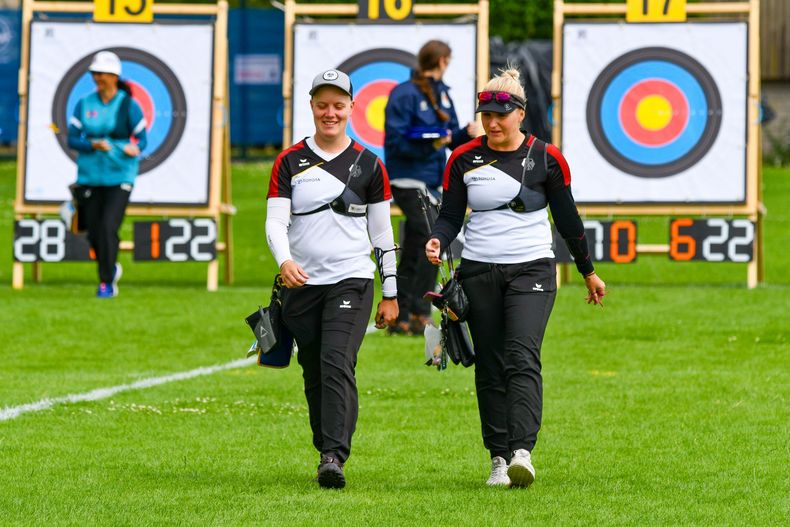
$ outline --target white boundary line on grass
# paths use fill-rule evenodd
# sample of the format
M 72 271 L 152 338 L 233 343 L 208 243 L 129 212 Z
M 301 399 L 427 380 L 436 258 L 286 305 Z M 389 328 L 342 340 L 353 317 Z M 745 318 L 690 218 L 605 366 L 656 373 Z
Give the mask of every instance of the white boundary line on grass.
M 34 412 L 45 410 L 57 405 L 99 400 L 107 398 L 121 392 L 148 388 L 171 382 L 189 379 L 201 376 L 210 375 L 220 371 L 244 367 L 256 363 L 257 357 L 253 357 L 231 361 L 225 364 L 199 368 L 191 370 L 163 376 L 144 379 L 133 383 L 104 388 L 100 388 L 81 394 L 71 394 L 54 398 L 46 398 L 36 402 L 17 406 L 0 409 L 0 422 L 13 419 L 25 413 Z

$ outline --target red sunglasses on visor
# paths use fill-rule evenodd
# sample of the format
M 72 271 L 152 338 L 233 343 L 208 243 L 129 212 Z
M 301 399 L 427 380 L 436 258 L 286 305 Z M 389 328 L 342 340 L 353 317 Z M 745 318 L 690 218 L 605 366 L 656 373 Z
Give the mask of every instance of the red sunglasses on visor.
M 524 100 L 517 96 L 508 92 L 496 91 L 482 91 L 477 94 L 478 103 L 488 103 L 494 100 L 498 103 L 501 104 L 512 102 L 523 108 L 524 104 Z

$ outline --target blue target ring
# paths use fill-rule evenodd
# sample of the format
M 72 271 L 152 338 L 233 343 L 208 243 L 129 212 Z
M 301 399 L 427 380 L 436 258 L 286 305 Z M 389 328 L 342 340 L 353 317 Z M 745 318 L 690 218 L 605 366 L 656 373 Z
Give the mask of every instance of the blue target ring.
M 383 110 L 391 90 L 396 85 L 409 79 L 412 70 L 416 65 L 416 57 L 412 53 L 392 48 L 384 48 L 364 51 L 351 57 L 338 66 L 338 70 L 346 72 L 350 77 L 354 88 L 355 104 L 349 128 L 349 135 L 384 160 Z
M 123 79 L 131 85 L 133 98 L 140 104 L 147 122 L 148 144 L 141 158 L 139 174 L 144 174 L 162 163 L 175 149 L 183 135 L 187 112 L 186 101 L 182 87 L 172 70 L 159 59 L 148 53 L 134 48 L 106 48 L 117 54 L 122 62 Z M 76 62 L 64 75 L 56 90 L 52 108 L 52 119 L 57 128 L 64 131 L 78 101 L 83 97 L 95 91 L 95 85 L 87 68 L 96 52 L 92 52 Z M 67 133 L 58 133 L 57 138 L 63 150 L 71 159 L 76 161 L 76 153 L 67 146 Z
M 722 112 L 721 98 L 713 78 L 701 64 L 684 53 L 667 48 L 646 48 L 633 51 L 621 56 L 605 67 L 591 89 L 587 105 L 588 129 L 594 145 L 605 159 L 624 172 L 640 177 L 655 178 L 671 176 L 687 169 L 697 163 L 708 151 L 717 137 L 721 122 Z M 633 98 L 645 99 L 646 95 L 662 102 L 667 107 L 654 130 L 640 126 L 638 118 L 634 114 L 639 102 Z

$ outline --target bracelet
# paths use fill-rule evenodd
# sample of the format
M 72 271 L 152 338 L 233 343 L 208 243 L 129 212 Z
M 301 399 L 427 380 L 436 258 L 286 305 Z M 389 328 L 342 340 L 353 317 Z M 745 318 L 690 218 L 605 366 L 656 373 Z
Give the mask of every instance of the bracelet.
M 594 271 L 591 272 L 582 276 L 585 278 L 587 278 L 597 273 Z
M 397 295 L 395 296 L 382 296 L 382 300 L 397 300 Z

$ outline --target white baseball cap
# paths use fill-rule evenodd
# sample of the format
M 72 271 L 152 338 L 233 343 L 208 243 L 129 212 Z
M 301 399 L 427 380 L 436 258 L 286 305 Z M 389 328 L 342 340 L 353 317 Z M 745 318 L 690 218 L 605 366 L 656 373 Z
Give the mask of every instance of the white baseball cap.
M 89 72 L 104 73 L 108 73 L 120 76 L 121 72 L 121 62 L 118 56 L 114 53 L 110 51 L 100 51 L 94 56 L 89 68 Z
M 312 87 L 309 93 L 312 97 L 319 88 L 325 86 L 333 86 L 345 92 L 353 99 L 353 88 L 349 76 L 345 73 L 335 69 L 331 69 L 320 73 L 313 79 Z

